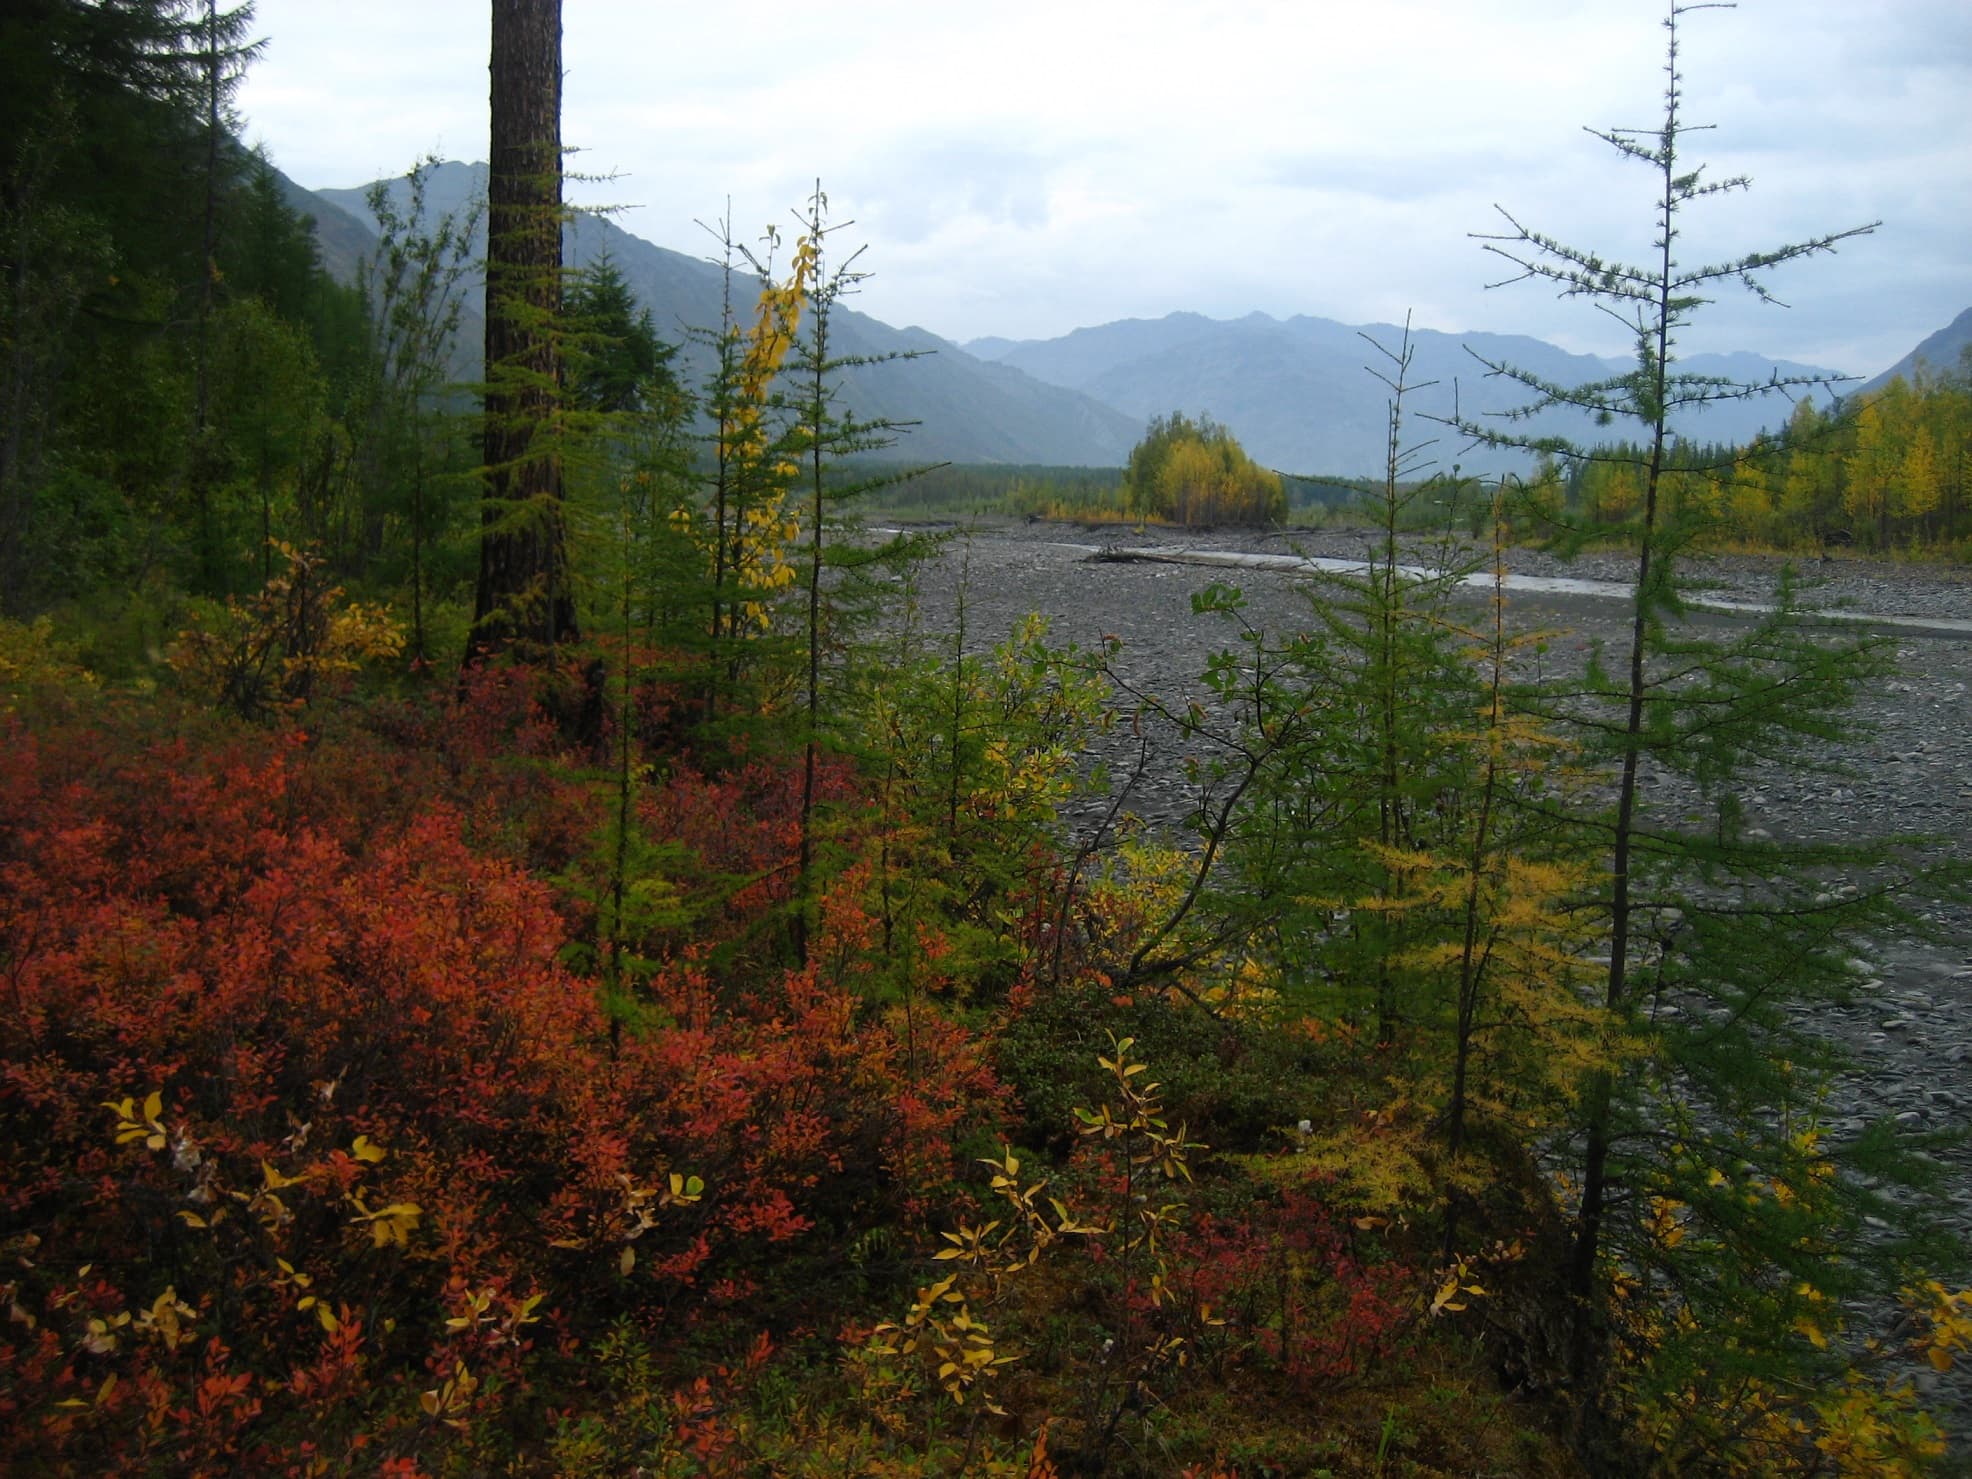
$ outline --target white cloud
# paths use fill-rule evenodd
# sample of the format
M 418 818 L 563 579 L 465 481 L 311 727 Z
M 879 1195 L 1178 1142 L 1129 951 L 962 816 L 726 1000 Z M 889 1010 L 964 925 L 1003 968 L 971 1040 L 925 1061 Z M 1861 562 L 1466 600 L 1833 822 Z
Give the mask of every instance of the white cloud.
M 1485 292 L 1490 269 L 1467 233 L 1491 229 L 1493 201 L 1561 238 L 1629 252 L 1648 249 L 1650 183 L 1581 130 L 1654 123 L 1661 89 L 1661 7 L 1634 0 L 1495 0 L 1488 4 L 1387 0 L 1374 6 L 1119 0 L 1021 0 L 964 9 L 880 0 L 827 9 L 770 0 L 736 11 L 651 6 L 641 0 L 580 0 L 565 7 L 565 134 L 583 170 L 623 172 L 582 198 L 633 203 L 621 223 L 663 245 L 698 251 L 696 227 L 731 198 L 736 223 L 784 221 L 819 176 L 871 245 L 864 309 L 951 336 L 1052 334 L 1119 316 L 1194 311 L 1397 318 L 1408 304 L 1431 326 L 1536 333 L 1575 348 L 1621 349 L 1614 328 L 1530 288 Z M 1683 27 L 1688 115 L 1720 127 L 1695 139 L 1725 172 L 1754 173 L 1753 193 L 1691 217 L 1690 253 L 1721 256 L 1881 217 L 1878 235 L 1775 282 L 1791 312 L 1722 302 L 1687 348 L 1751 347 L 1871 374 L 1972 302 L 1972 12 L 1959 0 L 1751 0 L 1739 10 L 1695 13 Z M 258 21 L 271 46 L 241 95 L 250 131 L 303 184 L 348 185 L 402 169 L 425 151 L 475 159 L 484 153 L 486 7 L 459 0 L 258 0 Z

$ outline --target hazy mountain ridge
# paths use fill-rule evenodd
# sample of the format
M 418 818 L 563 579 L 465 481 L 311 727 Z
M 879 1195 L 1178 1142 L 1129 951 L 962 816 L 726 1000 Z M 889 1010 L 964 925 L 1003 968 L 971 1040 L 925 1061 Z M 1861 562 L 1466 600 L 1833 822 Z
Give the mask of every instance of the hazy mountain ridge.
M 1121 465 L 1143 429 L 1140 421 L 1071 389 L 1045 384 L 1015 369 L 986 363 L 920 328 L 897 329 L 845 306 L 833 318 L 833 351 L 847 357 L 917 356 L 911 359 L 849 368 L 843 375 L 843 406 L 856 418 L 911 424 L 888 455 L 902 461 L 1010 462 L 1061 465 Z M 567 227 L 564 256 L 569 266 L 586 266 L 606 256 L 613 260 L 640 303 L 652 312 L 660 338 L 680 344 L 680 368 L 688 384 L 701 384 L 710 367 L 711 351 L 691 337 L 691 330 L 715 328 L 720 321 L 725 279 L 717 264 L 651 244 L 603 217 L 580 214 Z M 485 166 L 444 163 L 430 170 L 426 186 L 426 209 L 436 216 L 460 210 L 484 192 Z M 315 192 L 321 199 L 368 222 L 364 188 Z M 750 322 L 755 291 L 751 276 L 735 275 L 732 285 L 739 320 Z M 392 186 L 400 198 L 406 190 L 401 180 Z
M 1908 354 L 1880 375 L 1863 386 L 1860 393 L 1867 394 L 1880 390 L 1899 377 L 1912 381 L 1921 370 L 1934 375 L 1958 372 L 1964 363 L 1967 350 L 1972 347 L 1972 307 L 1962 312 L 1949 324 L 1925 338 Z
M 311 192 L 275 168 L 273 174 L 284 200 L 297 214 L 312 220 L 323 267 L 336 280 L 346 282 L 354 280 L 359 266 L 376 245 L 376 235 L 367 210 L 354 215 L 321 192 Z
M 1149 417 L 1177 410 L 1207 414 L 1229 427 L 1259 462 L 1293 472 L 1360 476 L 1380 471 L 1385 454 L 1387 387 L 1367 371 L 1392 368 L 1364 336 L 1396 349 L 1404 330 L 1392 324 L 1353 325 L 1303 314 L 1283 320 L 1258 312 L 1226 321 L 1186 311 L 1083 328 L 1053 339 L 1020 341 L 993 335 L 957 345 L 917 327 L 899 329 L 849 308 L 836 318 L 836 344 L 842 355 L 917 357 L 852 369 L 845 374 L 845 405 L 857 417 L 914 423 L 890 455 L 902 460 L 1121 466 Z M 1438 466 L 1485 474 L 1525 467 L 1524 456 L 1471 448 L 1432 416 L 1498 416 L 1526 398 L 1514 383 L 1489 375 L 1477 357 L 1513 364 L 1545 380 L 1570 385 L 1624 371 L 1628 362 L 1577 354 L 1524 335 L 1414 331 L 1407 442 L 1432 444 L 1424 454 Z M 718 324 L 724 281 L 716 264 L 639 239 L 604 217 L 582 214 L 567 228 L 566 259 L 575 267 L 611 256 L 665 338 L 680 343 L 684 374 L 694 384 L 703 380 L 709 353 L 688 331 Z M 346 277 L 374 240 L 363 187 L 306 192 L 295 186 L 296 206 L 316 216 L 326 265 Z M 1799 396 L 1853 392 L 1852 381 L 1827 390 L 1797 391 L 1717 404 L 1682 418 L 1680 434 L 1701 441 L 1742 443 L 1785 422 Z M 1740 351 L 1683 358 L 1680 369 L 1744 381 L 1836 375 L 1834 371 Z M 434 216 L 461 209 L 483 192 L 485 166 L 444 163 L 427 177 L 427 206 Z M 1921 360 L 1948 369 L 1972 336 L 1972 309 L 1866 387 L 1871 390 Z M 1564 434 L 1589 443 L 1622 436 L 1623 427 L 1597 428 L 1581 415 L 1554 411 L 1514 429 L 1535 435 Z M 480 334 L 476 286 L 461 333 L 463 359 Z M 752 279 L 736 275 L 732 286 L 742 321 L 751 313 Z
M 1051 339 L 990 346 L 997 362 L 1022 369 L 1040 379 L 1083 391 L 1127 412 L 1146 417 L 1174 410 L 1206 413 L 1230 428 L 1257 460 L 1288 471 L 1360 474 L 1378 471 L 1385 456 L 1388 388 L 1368 371 L 1388 374 L 1394 367 L 1364 336 L 1395 351 L 1403 339 L 1401 325 L 1350 325 L 1307 315 L 1280 321 L 1259 312 L 1233 321 L 1177 312 L 1157 320 L 1124 320 Z M 1436 441 L 1428 454 L 1442 467 L 1456 462 L 1469 472 L 1491 473 L 1524 466 L 1525 459 L 1511 453 L 1467 450 L 1455 432 L 1428 419 L 1460 413 L 1478 419 L 1500 415 L 1527 398 L 1516 383 L 1490 375 L 1478 357 L 1514 365 L 1550 383 L 1575 384 L 1625 371 L 1627 363 L 1574 353 L 1526 336 L 1413 329 L 1407 442 Z M 1680 433 L 1697 440 L 1741 442 L 1784 423 L 1801 391 L 1721 404 L 1684 416 Z M 1679 362 L 1682 369 L 1746 380 L 1834 375 L 1826 369 L 1741 352 L 1728 355 L 1695 355 Z M 1564 434 L 1587 442 L 1622 435 L 1622 427 L 1599 429 L 1580 414 L 1554 411 L 1514 428 L 1535 435 Z

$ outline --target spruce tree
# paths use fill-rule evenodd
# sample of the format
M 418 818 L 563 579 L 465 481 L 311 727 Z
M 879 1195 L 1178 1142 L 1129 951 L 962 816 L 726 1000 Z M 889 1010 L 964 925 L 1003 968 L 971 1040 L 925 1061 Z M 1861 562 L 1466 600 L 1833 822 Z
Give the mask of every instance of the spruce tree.
M 604 414 L 624 414 L 650 410 L 677 387 L 671 365 L 677 349 L 659 340 L 651 310 L 638 307 L 630 284 L 612 259 L 606 256 L 577 273 L 569 284 L 564 314 L 568 338 L 565 373 L 571 409 Z

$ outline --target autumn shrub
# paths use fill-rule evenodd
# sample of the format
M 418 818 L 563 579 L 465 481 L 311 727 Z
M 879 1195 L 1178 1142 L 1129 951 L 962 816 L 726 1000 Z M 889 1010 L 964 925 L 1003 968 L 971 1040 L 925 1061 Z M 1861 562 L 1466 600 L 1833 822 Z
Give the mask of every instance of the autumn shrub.
M 1069 1144 L 1073 1108 L 1099 1097 L 1103 1082 L 1094 1061 L 1110 1034 L 1136 1037 L 1144 1054 L 1158 1064 L 1172 1116 L 1196 1125 L 1212 1124 L 1216 1144 L 1229 1151 L 1258 1149 L 1269 1131 L 1296 1122 L 1309 1112 L 1314 1057 L 1306 1040 L 1208 1013 L 1156 990 L 1120 994 L 1102 980 L 1085 979 L 1034 989 L 997 1035 L 994 1055 L 1000 1074 L 1023 1106 L 1026 1133 L 1034 1143 Z
M 1288 1188 L 1252 1201 L 1234 1218 L 1203 1215 L 1178 1235 L 1172 1261 L 1184 1271 L 1176 1291 L 1195 1320 L 1219 1320 L 1221 1364 L 1241 1362 L 1271 1373 L 1300 1394 L 1312 1395 L 1371 1378 L 1416 1339 L 1422 1278 L 1419 1267 L 1396 1253 L 1376 1230 L 1356 1227 L 1356 1220 L 1324 1200 L 1319 1184 Z
M 1218 523 L 1277 523 L 1286 517 L 1287 503 L 1281 475 L 1256 465 L 1226 429 L 1205 415 L 1194 421 L 1180 412 L 1152 418 L 1144 438 L 1132 449 L 1124 481 L 1124 502 L 1136 513 L 1170 520 L 1188 527 Z
M 28 623 L 0 618 L 0 717 L 9 717 L 25 708 L 33 709 L 96 692 L 100 681 L 82 663 L 77 644 L 59 636 L 52 621 L 45 616 Z
M 394 658 L 403 648 L 404 635 L 385 608 L 346 599 L 344 589 L 333 584 L 318 553 L 276 542 L 274 548 L 284 564 L 248 602 L 233 598 L 198 612 L 170 650 L 171 665 L 194 692 L 249 719 L 304 707 L 327 682 L 352 674 L 366 661 Z
M 568 772 L 523 706 L 493 706 L 482 752 L 465 722 L 448 745 L 387 744 L 375 734 L 327 747 L 296 731 L 232 729 L 193 716 L 169 739 L 139 720 L 10 733 L 0 793 L 0 1134 L 11 1149 L 0 1178 L 8 1333 L 0 1339 L 0 1425 L 18 1462 L 50 1468 L 159 1466 L 334 1472 L 360 1461 L 503 1463 L 550 1424 L 545 1394 L 581 1389 L 581 1349 L 625 1316 L 650 1338 L 705 1322 L 739 1328 L 815 1292 L 776 1289 L 775 1264 L 803 1240 L 913 1221 L 952 1183 L 955 1137 L 990 1121 L 999 1089 L 976 1041 L 942 1017 L 905 1025 L 866 1005 L 857 987 L 875 938 L 854 883 L 823 898 L 819 947 L 801 970 L 720 963 L 714 951 L 677 950 L 651 983 L 652 1026 L 612 1044 L 594 986 L 565 964 L 575 907 L 522 862 L 541 850 L 540 806 L 571 834 L 595 825 L 594 784 Z M 727 869 L 771 868 L 787 835 L 783 789 L 714 783 L 687 772 L 649 793 L 648 819 Z

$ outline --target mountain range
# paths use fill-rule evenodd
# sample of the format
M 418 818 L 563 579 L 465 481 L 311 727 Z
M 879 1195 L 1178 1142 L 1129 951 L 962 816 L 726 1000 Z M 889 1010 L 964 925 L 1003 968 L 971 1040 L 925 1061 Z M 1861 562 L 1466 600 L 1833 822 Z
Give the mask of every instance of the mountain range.
M 961 346 L 916 327 L 899 329 L 844 307 L 834 325 L 841 354 L 883 360 L 844 372 L 844 404 L 854 416 L 910 424 L 890 455 L 925 462 L 1121 466 L 1150 416 L 1179 410 L 1223 423 L 1260 463 L 1290 472 L 1354 476 L 1380 472 L 1385 456 L 1388 387 L 1371 372 L 1391 373 L 1391 361 L 1375 346 L 1398 350 L 1406 330 L 1391 324 L 1350 325 L 1317 317 L 1213 319 L 1192 313 L 1119 321 L 1045 340 L 975 339 Z M 1488 374 L 1482 359 L 1516 366 L 1552 383 L 1575 384 L 1625 371 L 1629 362 L 1577 354 L 1529 337 L 1412 329 L 1406 442 L 1436 441 L 1420 455 L 1429 462 L 1486 475 L 1525 466 L 1519 454 L 1466 448 L 1458 434 L 1428 418 L 1458 414 L 1482 422 L 1525 399 L 1517 384 Z M 719 265 L 652 244 L 601 216 L 584 214 L 569 223 L 563 255 L 571 268 L 611 259 L 666 339 L 676 342 L 687 381 L 702 381 L 709 352 L 689 331 L 717 326 L 725 284 Z M 308 191 L 287 182 L 295 208 L 314 217 L 326 268 L 347 279 L 376 241 L 364 188 Z M 1798 392 L 1716 404 L 1682 422 L 1681 433 L 1696 440 L 1738 443 L 1786 421 Z M 1681 369 L 1741 380 L 1834 376 L 1835 371 L 1743 353 L 1685 357 Z M 463 209 L 484 192 L 485 166 L 447 162 L 429 168 L 426 207 L 434 217 Z M 1925 342 L 1898 369 L 1923 358 L 1936 367 L 1957 364 L 1958 345 L 1972 338 L 1972 309 Z M 1550 412 L 1514 430 L 1596 440 L 1596 427 L 1573 413 Z M 474 302 L 461 331 L 461 361 L 475 360 L 480 321 Z M 388 186 L 401 202 L 407 189 L 399 180 Z M 750 278 L 734 289 L 750 301 Z
M 1142 421 L 1079 393 L 1043 383 L 1014 368 L 982 361 L 920 328 L 897 329 L 851 309 L 840 309 L 832 327 L 836 351 L 844 357 L 883 360 L 844 371 L 843 407 L 856 418 L 908 424 L 891 455 L 912 461 L 1120 466 L 1142 431 Z M 726 281 L 718 264 L 645 242 L 603 216 L 577 215 L 566 228 L 564 263 L 579 268 L 607 259 L 613 262 L 640 303 L 651 311 L 659 336 L 680 346 L 678 364 L 687 383 L 701 383 L 709 368 L 710 349 L 691 338 L 691 330 L 717 327 Z M 444 163 L 431 168 L 425 183 L 426 209 L 434 218 L 463 210 L 485 191 L 485 166 Z M 339 214 L 373 227 L 364 188 L 314 192 Z M 751 318 L 751 278 L 734 282 L 741 320 Z M 400 203 L 409 192 L 400 180 L 389 187 Z
M 1125 320 L 1043 341 L 974 341 L 966 348 L 1144 418 L 1176 408 L 1205 411 L 1228 427 L 1258 462 L 1290 472 L 1364 474 L 1380 471 L 1386 456 L 1389 386 L 1376 376 L 1391 376 L 1407 330 L 1394 324 L 1351 325 L 1303 315 L 1281 321 L 1258 312 L 1232 321 L 1178 312 L 1156 320 Z M 1421 455 L 1435 464 L 1488 475 L 1525 466 L 1522 454 L 1466 447 L 1464 438 L 1437 419 L 1457 416 L 1483 424 L 1527 400 L 1523 385 L 1488 372 L 1485 362 L 1511 365 L 1550 384 L 1571 385 L 1626 372 L 1633 362 L 1570 353 L 1538 338 L 1480 333 L 1453 334 L 1412 328 L 1404 436 L 1407 445 L 1433 441 Z M 1680 434 L 1699 441 L 1740 443 L 1785 421 L 1801 391 L 1744 401 L 1722 401 L 1681 419 Z M 1692 355 L 1678 362 L 1683 370 L 1745 381 L 1835 377 L 1823 368 L 1741 353 Z M 1516 434 L 1597 441 L 1598 430 L 1585 414 L 1552 410 L 1513 426 Z

